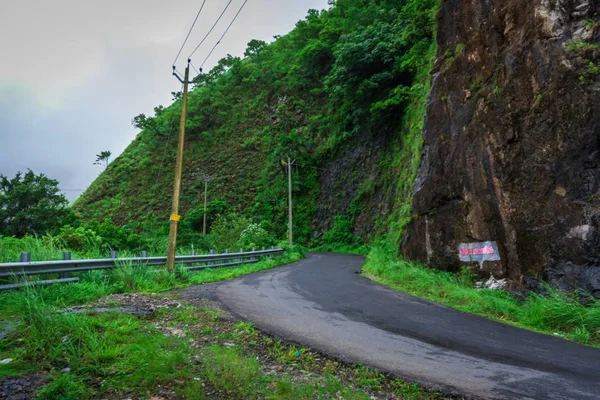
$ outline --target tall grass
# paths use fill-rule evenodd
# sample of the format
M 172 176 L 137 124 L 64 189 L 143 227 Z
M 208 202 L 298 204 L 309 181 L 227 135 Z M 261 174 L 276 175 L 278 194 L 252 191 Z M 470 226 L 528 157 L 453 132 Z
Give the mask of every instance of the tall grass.
M 103 377 L 102 387 L 107 390 L 134 387 L 151 389 L 158 383 L 186 376 L 188 372 L 183 369 L 189 362 L 189 354 L 186 343 L 156 332 L 151 325 L 132 316 L 109 313 L 97 316 L 79 315 L 62 312 L 59 307 L 47 303 L 37 290 L 29 288 L 18 293 L 19 301 L 12 304 L 12 310 L 18 313 L 20 319 L 18 331 L 0 343 L 0 354 L 6 353 L 15 358 L 14 362 L 0 368 L 0 376 L 18 373 L 28 363 L 36 366 L 38 370 L 54 371 L 53 381 L 38 394 L 42 398 L 86 398 L 91 396 L 95 391 L 83 384 L 86 378 L 97 376 Z M 68 367 L 72 374 L 58 373 Z
M 378 282 L 413 295 L 426 298 L 460 310 L 536 331 L 563 336 L 568 339 L 600 348 L 600 302 L 595 301 L 583 306 L 576 297 L 564 294 L 549 288 L 546 295 L 530 294 L 524 299 L 519 299 L 504 291 L 497 290 L 477 289 L 473 287 L 474 277 L 466 273 L 456 274 L 430 269 L 419 264 L 394 257 L 395 250 L 384 242 L 374 246 L 368 256 L 363 272 Z
M 4 263 L 13 262 L 19 262 L 21 252 L 31 252 L 31 261 L 41 261 L 62 260 L 63 247 L 60 242 L 50 237 L 44 239 L 29 236 L 19 239 L 11 237 L 0 237 L 0 262 Z

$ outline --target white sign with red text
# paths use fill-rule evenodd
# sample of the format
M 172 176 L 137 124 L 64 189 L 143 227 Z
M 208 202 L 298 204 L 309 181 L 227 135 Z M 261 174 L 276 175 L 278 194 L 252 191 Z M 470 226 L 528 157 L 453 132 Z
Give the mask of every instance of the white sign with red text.
M 500 255 L 498 249 L 497 243 L 492 241 L 487 242 L 469 243 L 463 243 L 459 244 L 459 256 L 461 261 L 466 262 L 500 261 Z

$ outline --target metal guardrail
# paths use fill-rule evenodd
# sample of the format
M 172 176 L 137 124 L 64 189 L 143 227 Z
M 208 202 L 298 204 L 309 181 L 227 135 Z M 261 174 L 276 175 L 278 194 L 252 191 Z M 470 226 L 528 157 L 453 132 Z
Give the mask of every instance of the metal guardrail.
M 106 259 L 93 259 L 71 260 L 69 254 L 65 253 L 65 260 L 51 261 L 40 261 L 28 262 L 28 253 L 23 253 L 21 262 L 7 263 L 0 264 L 0 278 L 23 278 L 29 276 L 59 274 L 61 278 L 42 281 L 37 281 L 0 285 L 0 290 L 14 289 L 30 284 L 46 284 L 64 282 L 74 282 L 79 278 L 71 278 L 67 274 L 97 270 L 113 269 L 123 265 L 152 266 L 166 265 L 166 257 L 150 257 L 118 258 L 117 253 L 113 251 L 112 258 Z M 262 257 L 268 257 L 285 253 L 282 248 L 266 250 L 232 253 L 202 255 L 176 256 L 176 264 L 192 265 L 187 268 L 192 271 L 204 269 L 228 267 L 257 262 Z

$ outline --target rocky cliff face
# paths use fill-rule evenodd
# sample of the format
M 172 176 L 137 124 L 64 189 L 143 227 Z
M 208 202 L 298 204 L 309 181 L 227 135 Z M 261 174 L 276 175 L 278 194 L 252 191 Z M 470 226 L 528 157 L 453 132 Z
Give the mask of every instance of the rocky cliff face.
M 545 276 L 569 288 L 579 287 L 600 296 L 600 0 L 445 0 L 441 8 L 438 35 L 438 50 L 424 132 L 424 152 L 413 203 L 413 219 L 402 242 L 402 252 L 409 258 L 422 260 L 432 267 L 455 270 L 460 266 L 457 249 L 460 242 L 497 241 L 503 261 L 484 264 L 480 273 L 508 278 L 521 287 L 533 282 L 528 278 Z

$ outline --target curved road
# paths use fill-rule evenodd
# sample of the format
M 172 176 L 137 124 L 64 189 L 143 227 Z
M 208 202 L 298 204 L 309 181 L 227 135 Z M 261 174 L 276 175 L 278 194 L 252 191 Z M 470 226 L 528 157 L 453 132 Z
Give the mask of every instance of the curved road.
M 285 267 L 245 276 L 232 281 L 189 288 L 178 292 L 185 298 L 208 298 L 219 301 L 228 310 L 245 320 L 252 321 L 260 329 L 292 342 L 304 344 L 324 353 L 347 361 L 365 364 L 449 393 L 489 399 L 600 399 L 600 350 L 556 338 L 519 329 L 461 312 L 380 286 L 358 275 L 365 258 L 350 255 L 315 253 L 303 260 Z

